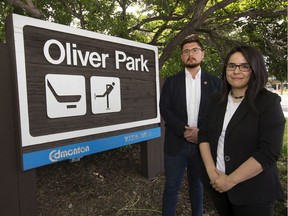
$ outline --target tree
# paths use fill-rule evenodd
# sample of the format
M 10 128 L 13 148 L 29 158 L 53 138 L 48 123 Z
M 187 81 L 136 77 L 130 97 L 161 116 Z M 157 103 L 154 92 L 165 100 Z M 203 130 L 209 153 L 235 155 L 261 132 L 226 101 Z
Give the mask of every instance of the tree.
M 77 19 L 78 27 L 89 30 L 151 44 L 156 45 L 159 49 L 159 62 L 162 75 L 164 77 L 177 72 L 181 66 L 179 59 L 179 52 L 178 45 L 183 38 L 192 33 L 198 33 L 203 39 L 207 54 L 205 60 L 204 65 L 210 71 L 219 74 L 221 70 L 221 63 L 228 50 L 234 45 L 243 43 L 253 45 L 260 49 L 266 57 L 269 67 L 273 72 L 270 73 L 278 77 L 279 69 L 279 61 L 286 57 L 287 43 L 287 39 L 285 35 L 287 32 L 287 19 L 286 14 L 287 2 L 283 0 L 274 1 L 266 0 L 185 0 L 118 0 L 114 1 L 110 0 L 62 0 L 58 1 L 52 0 L 6 0 L 2 5 L 0 17 L 2 21 L 9 11 L 15 12 L 26 15 L 67 25 Z M 137 4 L 138 8 L 134 13 L 128 12 L 128 9 Z M 282 78 L 286 71 L 281 69 Z M 278 34 L 280 28 L 281 32 Z

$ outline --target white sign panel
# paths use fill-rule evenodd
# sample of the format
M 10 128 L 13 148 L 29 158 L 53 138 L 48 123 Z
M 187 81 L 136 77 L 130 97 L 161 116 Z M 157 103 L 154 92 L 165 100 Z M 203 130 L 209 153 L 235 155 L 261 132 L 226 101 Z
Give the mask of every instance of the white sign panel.
M 158 107 L 160 94 L 158 62 L 158 48 L 154 46 L 84 30 L 40 20 L 13 14 L 12 19 L 11 36 L 9 40 L 13 39 L 19 106 L 21 139 L 22 147 L 26 147 L 88 136 L 92 137 L 104 133 L 145 126 L 160 123 L 160 112 Z M 37 149 L 33 147 L 32 151 Z
M 86 112 L 86 102 L 85 83 L 85 79 L 83 76 L 67 75 L 63 75 L 47 74 L 45 80 L 46 96 L 47 110 L 47 114 L 49 118 L 59 118 L 64 117 L 84 115 Z

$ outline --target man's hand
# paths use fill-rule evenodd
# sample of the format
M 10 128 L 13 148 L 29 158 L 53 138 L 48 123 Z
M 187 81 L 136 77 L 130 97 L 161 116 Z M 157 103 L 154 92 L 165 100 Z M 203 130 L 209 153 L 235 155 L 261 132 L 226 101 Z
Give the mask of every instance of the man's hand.
M 193 143 L 197 143 L 198 141 L 198 133 L 199 129 L 196 127 L 185 126 L 185 130 L 186 129 L 184 133 L 184 138 L 189 142 Z

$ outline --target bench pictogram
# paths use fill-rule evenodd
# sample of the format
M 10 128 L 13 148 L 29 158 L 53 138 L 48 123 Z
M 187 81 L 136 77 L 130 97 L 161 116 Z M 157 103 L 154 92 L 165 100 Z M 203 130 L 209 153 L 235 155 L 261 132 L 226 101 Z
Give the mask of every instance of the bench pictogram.
M 85 80 L 84 76 L 72 75 L 47 74 L 45 78 L 46 94 L 47 114 L 49 118 L 59 118 L 64 117 L 84 115 L 86 112 L 86 101 L 85 84 Z
M 81 100 L 81 95 L 58 95 L 51 84 L 47 78 L 47 84 L 50 90 L 56 99 L 59 103 L 75 102 L 79 102 L 80 98 Z M 76 103 L 75 105 L 67 105 L 67 108 L 75 108 L 77 107 Z

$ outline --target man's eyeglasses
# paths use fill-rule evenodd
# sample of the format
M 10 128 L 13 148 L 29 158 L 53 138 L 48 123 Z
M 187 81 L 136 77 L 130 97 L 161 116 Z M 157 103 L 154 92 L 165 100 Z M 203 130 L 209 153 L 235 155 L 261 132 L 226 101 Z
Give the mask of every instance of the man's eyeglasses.
M 201 51 L 203 50 L 200 48 L 194 48 L 192 49 L 186 49 L 182 51 L 182 54 L 186 56 L 190 55 L 190 53 L 194 54 L 198 54 L 200 50 Z
M 235 71 L 238 66 L 240 70 L 240 71 L 247 72 L 249 72 L 251 68 L 249 64 L 247 63 L 239 64 L 239 65 L 232 63 L 230 63 L 226 65 L 226 70 L 229 71 Z

